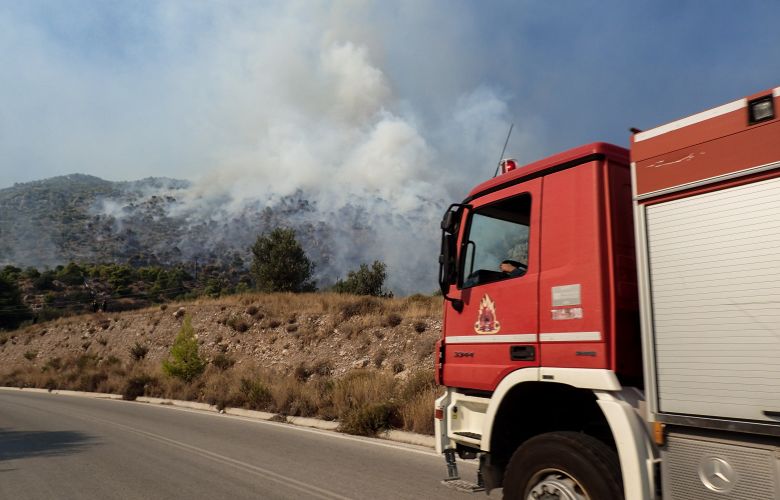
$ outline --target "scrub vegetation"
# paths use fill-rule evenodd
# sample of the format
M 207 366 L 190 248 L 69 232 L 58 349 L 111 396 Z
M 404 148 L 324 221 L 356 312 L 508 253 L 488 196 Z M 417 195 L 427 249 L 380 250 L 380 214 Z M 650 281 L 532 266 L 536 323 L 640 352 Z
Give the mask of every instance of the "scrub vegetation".
M 433 401 L 439 391 L 433 381 L 433 349 L 440 332 L 441 298 L 419 295 L 402 298 L 359 296 L 342 293 L 258 293 L 199 299 L 119 313 L 97 313 L 58 319 L 4 333 L 0 342 L 0 385 L 117 393 L 130 400 L 143 396 L 200 401 L 220 407 L 238 407 L 276 413 L 279 417 L 306 416 L 338 421 L 343 432 L 370 436 L 385 429 L 402 429 L 422 433 L 433 433 Z

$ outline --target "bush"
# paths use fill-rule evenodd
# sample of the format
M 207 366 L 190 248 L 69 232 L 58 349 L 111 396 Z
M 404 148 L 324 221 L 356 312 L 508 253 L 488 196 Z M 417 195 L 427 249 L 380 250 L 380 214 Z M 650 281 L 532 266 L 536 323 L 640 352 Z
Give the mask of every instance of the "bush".
M 320 376 L 327 376 L 331 374 L 333 370 L 333 364 L 331 360 L 325 359 L 321 359 L 316 361 L 312 367 L 313 372 Z
M 273 398 L 272 394 L 268 387 L 261 381 L 246 378 L 242 378 L 240 384 L 240 392 L 244 398 L 248 406 L 252 409 L 256 409 L 261 410 L 266 408 Z
M 149 347 L 142 345 L 137 341 L 129 350 L 131 356 L 135 361 L 139 361 L 145 358 L 149 350 Z
M 128 379 L 122 391 L 123 400 L 133 401 L 145 394 L 145 388 L 153 379 L 147 375 L 142 375 L 140 376 L 132 377 Z
M 401 324 L 402 320 L 401 316 L 395 313 L 389 313 L 385 318 L 384 325 L 387 326 L 391 327 L 395 327 Z
M 240 333 L 246 332 L 249 328 L 249 324 L 241 318 L 235 316 L 231 316 L 226 322 L 227 326 L 229 326 L 234 330 Z
M 416 321 L 413 325 L 414 330 L 418 333 L 422 333 L 426 331 L 427 326 L 425 322 L 421 321 Z
M 379 431 L 388 429 L 398 426 L 400 418 L 398 409 L 394 403 L 388 402 L 365 405 L 350 412 L 343 419 L 339 427 L 340 432 L 364 436 L 375 436 Z
M 354 301 L 348 302 L 341 307 L 341 314 L 344 319 L 348 319 L 354 316 L 368 315 L 380 311 L 382 308 L 382 303 L 378 300 L 371 297 L 363 297 Z
M 436 388 L 434 370 L 419 370 L 411 375 L 407 380 L 401 392 L 401 397 L 403 401 L 410 401 L 417 395 Z
M 58 370 L 62 368 L 62 362 L 61 358 L 57 357 L 52 357 L 54 358 L 50 358 L 44 366 L 44 369 L 47 370 L 51 369 L 54 370 Z
M 166 374 L 187 382 L 191 381 L 202 374 L 206 366 L 205 362 L 201 357 L 198 351 L 198 344 L 193 327 L 189 316 L 185 316 L 182 326 L 171 348 L 169 359 L 163 362 L 163 369 Z
M 217 353 L 212 360 L 212 364 L 217 368 L 222 371 L 226 370 L 230 368 L 235 364 L 235 360 L 223 353 Z
M 29 350 L 24 353 L 24 358 L 30 361 L 31 361 L 37 357 L 38 353 L 38 351 L 34 350 Z
M 23 303 L 19 289 L 15 281 L 4 275 L 0 275 L 0 330 L 12 330 L 18 328 L 20 324 L 32 318 L 32 313 L 28 307 Z
M 301 382 L 304 382 L 310 378 L 314 372 L 314 371 L 311 367 L 304 363 L 299 363 L 296 367 L 294 371 L 294 375 L 295 379 Z
M 373 358 L 373 360 L 375 367 L 380 368 L 382 364 L 385 360 L 387 357 L 387 353 L 386 349 L 382 348 L 376 352 Z
M 276 228 L 267 235 L 259 235 L 251 250 L 254 258 L 251 270 L 257 289 L 264 292 L 299 292 L 314 291 L 315 287 L 311 277 L 314 267 L 295 237 L 294 229 Z
M 367 295 L 379 297 L 385 297 L 393 295 L 383 288 L 386 277 L 386 265 L 380 261 L 376 260 L 370 267 L 365 264 L 361 264 L 357 270 L 349 271 L 346 280 L 340 280 L 332 287 L 333 291 L 340 293 L 348 293 L 358 295 Z

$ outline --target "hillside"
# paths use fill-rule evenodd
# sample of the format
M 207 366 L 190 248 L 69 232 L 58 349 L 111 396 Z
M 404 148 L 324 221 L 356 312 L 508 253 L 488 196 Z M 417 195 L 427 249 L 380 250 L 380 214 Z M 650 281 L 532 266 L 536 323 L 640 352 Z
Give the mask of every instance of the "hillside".
M 286 415 L 319 416 L 349 422 L 364 412 L 386 411 L 386 425 L 430 433 L 429 415 L 436 390 L 432 378 L 434 345 L 440 334 L 441 298 L 414 296 L 403 299 L 383 299 L 334 294 L 247 294 L 218 299 L 178 303 L 119 313 L 101 313 L 64 318 L 0 334 L 0 381 L 2 385 L 58 388 L 131 394 L 192 399 L 216 404 L 262 409 Z M 209 363 L 205 373 L 188 384 L 166 375 L 160 370 L 185 316 L 190 317 L 197 336 L 200 354 Z M 372 433 L 360 427 L 350 432 Z
M 193 185 L 188 181 L 164 178 L 150 178 L 129 182 L 111 182 L 80 173 L 20 184 L 0 190 L 0 266 L 50 268 L 70 262 L 128 264 L 134 267 L 151 266 L 180 267 L 195 276 L 200 268 L 248 268 L 251 247 L 258 235 L 278 227 L 291 227 L 310 259 L 316 264 L 314 277 L 320 287 L 327 287 L 361 264 L 381 260 L 389 265 L 388 287 L 396 293 L 428 292 L 435 289 L 435 255 L 438 230 L 435 220 L 444 209 L 439 204 L 417 198 L 400 212 L 392 200 L 386 200 L 373 193 L 324 199 L 316 190 L 309 193 L 299 190 L 285 195 L 223 192 L 209 186 Z

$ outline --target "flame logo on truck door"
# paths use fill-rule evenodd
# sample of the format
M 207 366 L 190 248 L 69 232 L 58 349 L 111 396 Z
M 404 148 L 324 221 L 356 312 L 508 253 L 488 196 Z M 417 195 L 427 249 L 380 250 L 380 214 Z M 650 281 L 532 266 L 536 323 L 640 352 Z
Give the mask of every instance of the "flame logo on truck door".
M 501 327 L 500 323 L 497 318 L 495 303 L 486 293 L 482 299 L 479 306 L 477 321 L 474 325 L 474 329 L 477 334 L 493 334 L 498 333 Z

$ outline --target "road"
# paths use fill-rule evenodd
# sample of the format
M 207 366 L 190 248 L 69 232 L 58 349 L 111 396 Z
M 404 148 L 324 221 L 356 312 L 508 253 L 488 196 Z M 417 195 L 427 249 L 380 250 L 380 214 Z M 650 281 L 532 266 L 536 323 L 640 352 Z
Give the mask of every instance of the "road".
M 316 498 L 333 499 L 478 498 L 443 487 L 439 482 L 445 473 L 443 459 L 431 451 L 421 448 L 215 413 L 130 402 L 92 399 L 61 395 L 0 390 L 0 499 L 223 499 L 261 498 L 265 499 Z M 462 466 L 463 476 L 473 480 L 476 468 L 468 464 Z

